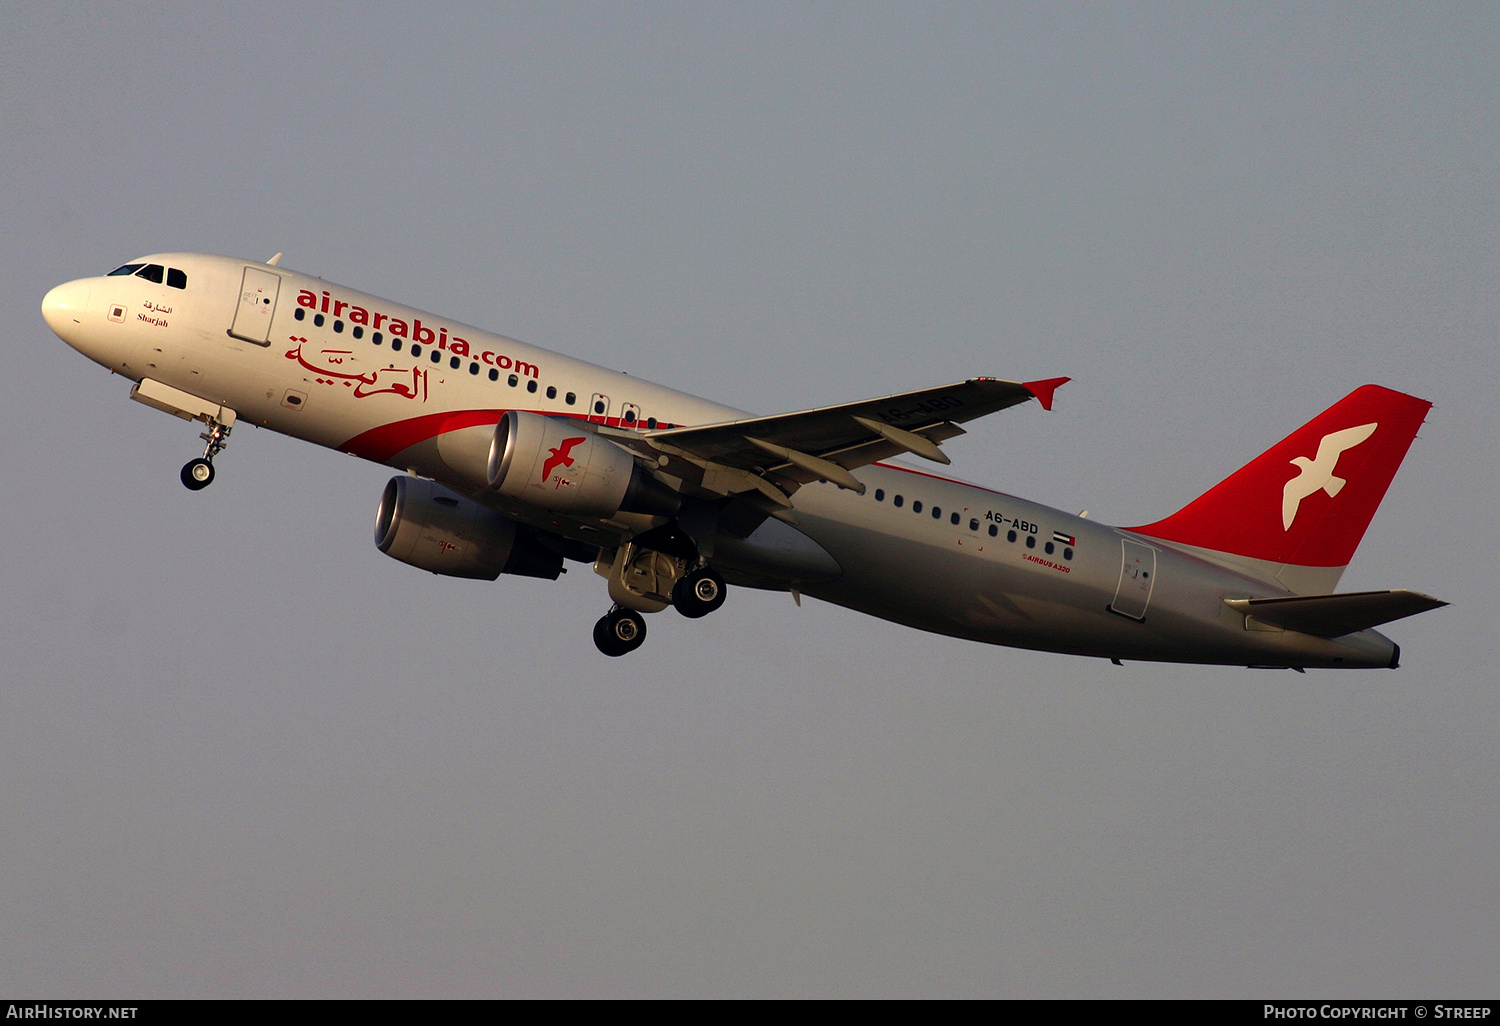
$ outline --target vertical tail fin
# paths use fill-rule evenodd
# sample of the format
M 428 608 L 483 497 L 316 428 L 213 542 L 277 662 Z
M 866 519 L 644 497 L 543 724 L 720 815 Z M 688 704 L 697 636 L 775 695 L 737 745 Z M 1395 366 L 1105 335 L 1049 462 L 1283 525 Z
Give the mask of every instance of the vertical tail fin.
M 1206 556 L 1241 557 L 1224 561 L 1280 579 L 1295 591 L 1304 591 L 1293 580 L 1304 581 L 1321 590 L 1330 590 L 1356 549 L 1432 404 L 1374 384 L 1359 388 L 1173 515 L 1131 531 L 1207 551 Z M 1314 568 L 1324 572 L 1298 575 L 1295 570 Z

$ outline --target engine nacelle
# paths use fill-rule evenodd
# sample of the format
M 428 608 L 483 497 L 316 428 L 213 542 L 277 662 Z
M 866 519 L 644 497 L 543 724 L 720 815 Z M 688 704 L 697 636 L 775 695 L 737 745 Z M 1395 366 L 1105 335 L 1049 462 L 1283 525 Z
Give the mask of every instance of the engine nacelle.
M 534 535 L 506 517 L 426 479 L 405 476 L 392 478 L 387 484 L 378 510 L 374 536 L 378 548 L 390 557 L 436 574 L 473 579 L 494 580 L 502 573 L 556 580 L 562 571 L 562 556 L 534 540 Z
M 505 496 L 548 511 L 582 516 L 608 518 L 621 511 L 670 517 L 680 509 L 681 496 L 654 476 L 624 448 L 604 438 L 579 421 L 558 419 L 522 411 L 508 411 L 497 424 L 489 455 L 488 476 L 490 487 Z

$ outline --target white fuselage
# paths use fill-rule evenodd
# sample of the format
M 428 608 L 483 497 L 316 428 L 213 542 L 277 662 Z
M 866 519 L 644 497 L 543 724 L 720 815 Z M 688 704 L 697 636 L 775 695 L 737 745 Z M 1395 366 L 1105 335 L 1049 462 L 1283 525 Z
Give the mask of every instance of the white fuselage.
M 510 409 L 573 418 L 627 430 L 735 421 L 748 416 L 741 411 L 277 266 L 199 254 L 158 254 L 135 261 L 177 271 L 186 288 L 129 274 L 80 279 L 55 288 L 44 301 L 44 315 L 56 334 L 93 360 L 134 381 L 154 381 L 233 410 L 237 419 L 426 477 L 469 496 L 483 495 L 489 442 L 499 416 Z M 1224 599 L 1286 596 L 1287 590 L 1161 542 L 997 492 L 886 463 L 859 469 L 864 495 L 825 483 L 805 484 L 794 496 L 795 526 L 830 555 L 841 571 L 830 580 L 766 582 L 921 629 L 985 642 L 1105 657 L 1280 666 L 1387 666 L 1395 646 L 1373 630 L 1329 640 L 1289 631 L 1247 630 L 1247 618 L 1224 606 Z M 651 519 L 625 513 L 595 525 L 500 504 L 506 515 L 576 541 L 620 540 L 651 525 Z

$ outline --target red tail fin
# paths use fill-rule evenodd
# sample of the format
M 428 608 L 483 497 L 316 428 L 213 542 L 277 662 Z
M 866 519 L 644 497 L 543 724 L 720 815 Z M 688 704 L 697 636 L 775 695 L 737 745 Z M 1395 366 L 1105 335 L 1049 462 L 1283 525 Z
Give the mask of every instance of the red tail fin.
M 1160 539 L 1275 563 L 1312 567 L 1346 567 L 1432 404 L 1374 384 L 1361 387 L 1178 512 L 1161 521 L 1130 530 Z

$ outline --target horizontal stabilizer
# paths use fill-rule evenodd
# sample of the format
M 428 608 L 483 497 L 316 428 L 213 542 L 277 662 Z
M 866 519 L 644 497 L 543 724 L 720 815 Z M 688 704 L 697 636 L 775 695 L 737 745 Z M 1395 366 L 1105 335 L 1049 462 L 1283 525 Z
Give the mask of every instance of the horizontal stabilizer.
M 1261 622 L 1285 629 L 1327 638 L 1338 637 L 1446 605 L 1446 602 L 1410 590 L 1392 590 L 1372 592 L 1252 599 L 1225 599 L 1226 605 Z

